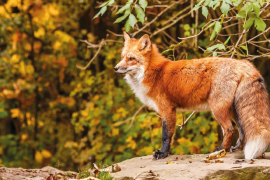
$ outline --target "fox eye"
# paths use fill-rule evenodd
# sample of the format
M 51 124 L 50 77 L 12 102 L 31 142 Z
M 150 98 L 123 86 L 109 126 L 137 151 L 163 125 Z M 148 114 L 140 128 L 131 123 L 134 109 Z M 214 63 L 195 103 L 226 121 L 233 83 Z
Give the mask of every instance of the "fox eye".
M 131 57 L 127 60 L 131 61 L 135 59 L 136 58 Z

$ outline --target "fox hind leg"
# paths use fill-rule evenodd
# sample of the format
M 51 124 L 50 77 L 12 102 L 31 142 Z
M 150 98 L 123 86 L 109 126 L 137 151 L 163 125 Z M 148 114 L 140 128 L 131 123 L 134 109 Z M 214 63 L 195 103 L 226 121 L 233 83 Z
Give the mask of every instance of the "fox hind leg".
M 240 122 L 240 118 L 238 116 L 236 112 L 233 112 L 233 116 L 232 118 L 236 124 L 238 129 L 239 135 L 239 137 L 237 141 L 235 146 L 231 146 L 230 152 L 231 150 L 232 152 L 238 149 L 243 149 L 244 141 L 244 133 L 243 128 Z
M 234 130 L 232 123 L 228 114 L 228 113 L 223 110 L 218 110 L 213 108 L 212 112 L 214 116 L 220 125 L 221 125 L 223 133 L 223 141 L 219 148 L 218 148 L 213 151 L 218 151 L 224 149 L 227 151 L 230 150 L 232 139 L 233 134 Z
M 235 87 L 226 87 L 227 92 L 221 91 L 223 90 L 216 89 L 216 93 L 211 93 L 209 96 L 208 102 L 210 106 L 210 108 L 215 118 L 221 126 L 223 134 L 223 141 L 219 148 L 218 148 L 213 151 L 218 151 L 224 149 L 229 152 L 231 146 L 232 138 L 234 130 L 231 120 L 231 109 L 233 105 L 234 93 L 236 88 L 236 84 Z M 225 93 L 220 93 L 220 92 L 224 92 Z

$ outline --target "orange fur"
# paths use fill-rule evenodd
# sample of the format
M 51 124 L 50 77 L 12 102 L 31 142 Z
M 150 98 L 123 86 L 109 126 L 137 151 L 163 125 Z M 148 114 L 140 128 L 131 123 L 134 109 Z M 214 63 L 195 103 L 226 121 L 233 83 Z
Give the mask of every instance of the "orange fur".
M 230 150 L 233 131 L 231 120 L 235 121 L 239 129 L 239 138 L 236 148 L 242 147 L 248 144 L 245 148 L 246 158 L 255 158 L 267 148 L 270 142 L 266 137 L 270 135 L 270 112 L 268 96 L 263 79 L 259 72 L 255 69 L 253 65 L 247 61 L 228 58 L 211 57 L 199 59 L 175 61 L 171 61 L 162 56 L 157 49 L 156 45 L 152 44 L 148 36 L 146 35 L 139 39 L 130 38 L 127 34 L 124 33 L 125 41 L 125 45 L 122 52 L 122 59 L 115 68 L 117 72 L 125 74 L 125 78 L 130 85 L 137 97 L 146 105 L 154 109 L 162 118 L 164 122 L 163 127 L 163 143 L 161 151 L 154 153 L 155 158 L 159 157 L 163 158 L 167 156 L 167 152 L 170 147 L 168 143 L 170 142 L 175 129 L 176 113 L 177 108 L 183 111 L 187 110 L 204 111 L 211 110 L 216 119 L 222 127 L 224 136 L 223 141 L 219 149 Z M 257 145 L 263 148 L 256 148 Z M 261 114 L 257 113 L 258 109 Z M 247 148 L 252 149 L 250 152 Z

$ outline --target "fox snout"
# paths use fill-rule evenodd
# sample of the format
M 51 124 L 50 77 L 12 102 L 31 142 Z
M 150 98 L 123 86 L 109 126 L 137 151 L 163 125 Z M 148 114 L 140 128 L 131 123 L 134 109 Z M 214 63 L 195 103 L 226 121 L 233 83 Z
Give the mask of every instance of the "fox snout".
M 128 68 L 120 68 L 116 66 L 115 65 L 114 69 L 116 73 L 124 74 L 128 72 L 129 70 L 126 69 Z

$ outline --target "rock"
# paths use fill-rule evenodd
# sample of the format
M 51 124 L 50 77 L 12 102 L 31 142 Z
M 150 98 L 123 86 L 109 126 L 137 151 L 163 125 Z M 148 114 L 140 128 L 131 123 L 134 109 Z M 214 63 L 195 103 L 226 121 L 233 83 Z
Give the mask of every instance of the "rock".
M 222 163 L 215 163 L 215 161 L 208 163 L 203 162 L 206 155 L 200 156 L 202 155 L 171 155 L 165 159 L 157 160 L 152 160 L 152 156 L 147 156 L 129 159 L 117 164 L 121 167 L 121 171 L 114 173 L 110 173 L 114 180 L 143 179 L 163 179 L 188 180 L 201 179 L 208 180 L 212 179 L 217 180 L 228 180 L 232 179 L 243 180 L 253 179 L 257 180 L 262 179 L 270 179 L 270 160 L 270 153 L 266 153 L 266 159 L 255 159 L 253 163 L 249 164 L 250 160 L 243 161 L 242 157 L 242 151 L 237 152 L 229 153 L 224 157 L 222 157 Z M 235 162 L 240 162 L 239 164 L 235 164 Z M 167 162 L 169 161 L 173 163 L 173 164 Z

